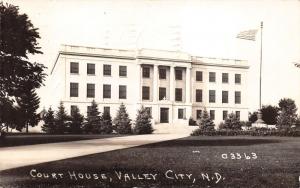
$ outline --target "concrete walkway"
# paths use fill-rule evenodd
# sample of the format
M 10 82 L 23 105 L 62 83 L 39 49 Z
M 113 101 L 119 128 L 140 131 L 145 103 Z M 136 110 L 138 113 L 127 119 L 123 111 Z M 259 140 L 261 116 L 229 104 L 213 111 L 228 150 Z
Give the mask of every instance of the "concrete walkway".
M 30 165 L 47 162 L 64 159 L 82 156 L 92 154 L 127 148 L 148 144 L 181 138 L 188 136 L 190 134 L 153 134 L 149 135 L 138 135 L 119 137 L 100 139 L 87 140 L 67 142 L 45 144 L 29 145 L 25 146 L 9 147 L 0 148 L 0 171 L 2 170 L 20 167 Z

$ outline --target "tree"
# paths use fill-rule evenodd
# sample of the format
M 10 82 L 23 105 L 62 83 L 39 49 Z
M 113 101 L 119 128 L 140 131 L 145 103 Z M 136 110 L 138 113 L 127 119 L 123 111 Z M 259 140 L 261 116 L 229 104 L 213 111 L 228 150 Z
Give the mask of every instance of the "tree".
M 286 98 L 279 100 L 279 115 L 277 119 L 277 127 L 280 129 L 285 129 L 289 128 L 296 123 L 297 113 L 296 115 L 297 108 L 295 104 L 294 100 Z
M 153 130 L 151 121 L 152 117 L 149 111 L 149 109 L 147 109 L 142 106 L 140 110 L 139 108 L 136 118 L 134 130 L 134 133 L 139 134 L 150 134 L 155 130 Z
M 43 118 L 44 124 L 42 127 L 42 131 L 46 132 L 47 133 L 54 134 L 56 131 L 55 120 L 54 116 L 54 112 L 51 107 L 50 107 L 46 113 L 45 113 Z
M 55 115 L 55 121 L 56 129 L 56 133 L 61 134 L 68 132 L 68 122 L 70 119 L 65 110 L 65 108 L 62 102 L 60 102 L 60 105 L 59 105 L 57 113 Z
M 242 125 L 239 119 L 239 117 L 238 119 L 234 113 L 230 113 L 225 120 L 225 121 L 222 127 L 219 128 L 222 129 L 237 130 L 241 130 L 241 125 Z
M 6 116 L 1 116 L 8 111 L 5 109 L 14 109 L 13 104 L 16 98 L 21 97 L 24 93 L 24 88 L 31 90 L 41 87 L 46 75 L 44 72 L 45 67 L 41 64 L 28 62 L 27 54 L 33 54 L 42 53 L 39 49 L 37 41 L 40 37 L 37 31 L 38 29 L 34 27 L 26 14 L 19 14 L 19 7 L 0 2 L 0 26 L 1 30 L 0 35 L 0 104 L 1 124 L 15 124 L 20 119 L 15 117 L 11 119 Z
M 86 123 L 85 121 L 84 127 L 84 131 L 87 133 L 99 133 L 99 127 L 101 127 L 102 123 L 103 123 L 102 118 L 100 115 L 100 112 L 98 111 L 98 107 L 94 99 L 91 104 L 91 106 L 87 114 Z
M 270 105 L 263 105 L 261 110 L 262 114 L 262 118 L 265 123 L 269 125 L 274 125 L 276 124 L 279 110 L 278 107 Z
M 34 127 L 38 122 L 40 118 L 36 111 L 39 107 L 40 99 L 37 95 L 35 91 L 35 90 L 24 89 L 24 93 L 19 97 L 16 100 L 19 106 L 18 111 L 19 109 L 19 115 L 20 123 L 18 123 L 17 128 L 17 130 L 21 131 L 22 128 L 26 127 L 26 131 L 28 134 L 28 126 L 30 126 Z
M 84 119 L 83 115 L 81 115 L 79 110 L 77 106 L 73 109 L 73 110 L 70 117 L 70 121 L 71 121 L 69 125 L 70 125 L 69 130 L 69 132 L 74 134 L 78 134 L 82 133 L 82 126 Z
M 249 113 L 249 118 L 248 119 L 251 123 L 255 123 L 257 121 L 258 117 L 257 116 L 258 112 L 256 111 L 252 113 Z
M 126 108 L 124 104 L 122 102 L 117 113 L 116 118 L 115 116 L 113 123 L 114 121 L 114 129 L 115 129 L 117 133 L 122 134 L 128 134 L 132 133 L 131 123 L 131 119 L 129 119 L 129 116 L 126 110 Z
M 261 110 L 262 114 L 262 118 L 265 123 L 269 125 L 273 125 L 276 124 L 279 110 L 279 108 L 275 106 L 269 105 L 263 105 Z M 249 117 L 249 121 L 252 123 L 255 123 L 257 119 L 257 116 L 258 112 L 252 112 L 254 113 L 250 113 Z
M 204 110 L 200 117 L 199 122 L 199 129 L 201 130 L 210 131 L 214 130 L 215 125 L 213 121 L 211 119 L 206 109 L 204 109 Z
M 102 119 L 103 121 L 101 131 L 101 133 L 105 133 L 108 134 L 112 133 L 113 129 L 112 124 L 112 118 L 109 112 L 110 111 L 104 111 L 102 115 Z

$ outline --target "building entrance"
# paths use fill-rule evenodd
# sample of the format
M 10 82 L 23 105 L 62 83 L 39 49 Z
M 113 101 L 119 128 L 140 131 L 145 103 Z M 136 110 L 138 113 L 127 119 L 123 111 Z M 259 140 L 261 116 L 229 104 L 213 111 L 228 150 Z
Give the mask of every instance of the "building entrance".
M 163 123 L 169 123 L 169 108 L 160 108 L 160 122 Z

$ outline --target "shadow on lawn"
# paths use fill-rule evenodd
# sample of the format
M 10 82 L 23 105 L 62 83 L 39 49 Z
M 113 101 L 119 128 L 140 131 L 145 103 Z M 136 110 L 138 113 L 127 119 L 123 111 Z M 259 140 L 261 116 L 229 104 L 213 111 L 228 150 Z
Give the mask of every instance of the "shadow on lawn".
M 211 139 L 191 140 L 187 140 L 181 139 L 151 144 L 145 145 L 141 147 L 147 148 L 162 147 L 174 147 L 185 146 L 189 147 L 198 146 L 244 146 L 251 145 L 264 144 L 277 143 L 281 142 L 280 140 L 262 139 L 223 139 L 218 139 L 211 140 Z

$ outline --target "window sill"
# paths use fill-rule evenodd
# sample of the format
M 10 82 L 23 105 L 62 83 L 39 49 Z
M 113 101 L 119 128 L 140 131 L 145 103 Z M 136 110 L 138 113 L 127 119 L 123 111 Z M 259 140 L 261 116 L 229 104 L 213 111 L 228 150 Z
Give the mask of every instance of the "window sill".
M 87 74 L 87 76 L 95 76 L 95 74 Z

